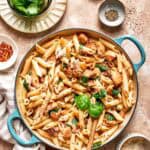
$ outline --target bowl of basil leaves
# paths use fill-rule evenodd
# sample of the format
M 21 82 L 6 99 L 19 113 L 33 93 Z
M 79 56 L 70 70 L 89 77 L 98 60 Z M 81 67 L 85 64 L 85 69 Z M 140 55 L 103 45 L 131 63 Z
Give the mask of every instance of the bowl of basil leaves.
M 51 3 L 52 0 L 8 0 L 8 3 L 10 7 L 13 11 L 19 15 L 20 15 L 24 17 L 32 18 L 40 15 L 46 11 L 49 7 Z

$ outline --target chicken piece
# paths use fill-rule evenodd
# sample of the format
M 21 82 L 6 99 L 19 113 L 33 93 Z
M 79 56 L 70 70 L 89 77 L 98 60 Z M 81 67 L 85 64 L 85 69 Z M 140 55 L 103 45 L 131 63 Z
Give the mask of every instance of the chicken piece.
M 120 73 L 116 70 L 112 70 L 111 73 L 111 77 L 115 85 L 118 86 L 122 83 L 122 77 Z
M 57 108 L 58 104 L 57 106 L 57 103 L 52 103 L 48 105 L 47 108 L 47 112 L 48 112 L 56 108 Z
M 59 119 L 60 113 L 58 112 L 52 112 L 51 111 L 50 116 L 52 119 L 53 120 L 57 121 Z
M 116 119 L 117 120 L 120 122 L 123 122 L 124 119 L 123 118 L 117 111 L 113 110 L 108 110 L 107 112 L 113 115 Z
M 78 38 L 81 44 L 86 44 L 88 42 L 88 38 L 84 33 L 80 33 L 82 34 L 79 34 Z
M 86 47 L 90 48 L 91 49 L 96 51 L 97 47 L 95 40 L 91 39 L 89 39 L 86 45 Z
M 55 53 L 56 59 L 60 59 L 62 57 L 66 55 L 66 49 L 63 48 L 63 50 L 60 45 L 58 45 L 55 51 Z
M 99 40 L 96 44 L 97 48 L 97 54 L 101 56 L 103 56 L 103 55 L 105 52 L 105 47 Z
M 91 91 L 91 90 L 96 93 L 97 92 L 101 91 L 99 90 L 102 89 L 102 86 L 99 80 L 90 80 L 88 83 L 88 90 Z
M 114 52 L 109 50 L 105 53 L 105 56 L 106 60 L 111 61 L 113 61 L 117 56 L 118 55 Z
M 72 58 L 71 59 L 70 65 L 66 68 L 66 70 L 65 71 L 69 78 L 70 77 L 76 77 L 74 78 L 79 77 L 81 76 L 83 71 L 80 66 L 80 61 L 78 59 Z
M 61 116 L 59 119 L 59 121 L 64 122 L 64 121 L 68 121 L 68 120 L 70 116 L 66 114 L 66 115 Z
M 84 46 L 82 46 L 81 50 L 80 48 L 80 53 L 84 55 L 94 55 L 96 53 L 96 49 L 94 49 Z M 91 47 L 92 47 L 92 46 L 91 45 Z
M 86 69 L 84 73 L 83 72 L 83 76 L 85 76 L 89 78 L 96 77 L 100 75 L 100 72 L 98 68 L 96 68 L 93 70 Z
M 46 131 L 52 136 L 57 137 L 58 133 L 59 132 L 54 129 L 56 128 L 51 128 Z
M 84 62 L 80 62 L 80 67 L 83 71 L 84 70 L 87 68 L 87 64 Z
M 58 94 L 64 89 L 64 85 L 63 82 L 61 82 L 59 83 L 54 86 L 54 90 L 56 94 Z M 59 81 L 58 80 L 58 82 L 59 82 Z
M 71 133 L 71 128 L 70 127 L 66 127 L 63 132 L 63 136 L 65 139 L 69 139 L 71 137 L 72 131 Z

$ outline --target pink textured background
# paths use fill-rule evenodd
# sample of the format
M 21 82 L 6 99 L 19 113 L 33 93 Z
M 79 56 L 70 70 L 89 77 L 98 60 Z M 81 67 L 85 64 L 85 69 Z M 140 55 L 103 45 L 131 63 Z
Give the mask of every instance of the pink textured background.
M 126 8 L 126 20 L 122 26 L 115 29 L 111 29 L 104 27 L 99 23 L 98 16 L 98 9 L 100 5 L 103 1 L 101 0 L 68 0 L 68 5 L 66 13 L 64 17 L 60 23 L 53 29 L 41 34 L 37 35 L 26 35 L 22 33 L 15 31 L 9 27 L 0 19 L 0 32 L 6 34 L 10 35 L 17 43 L 19 48 L 19 56 L 23 56 L 26 51 L 39 39 L 45 35 L 54 31 L 72 27 L 84 27 L 96 30 L 114 38 L 114 37 L 118 37 L 125 34 L 135 35 L 137 38 L 143 45 L 147 54 L 146 64 L 142 67 L 138 73 L 139 89 L 139 99 L 136 111 L 133 118 L 128 126 L 120 136 L 110 144 L 103 148 L 103 150 L 114 150 L 116 145 L 121 138 L 129 133 L 137 132 L 144 134 L 150 138 L 150 110 L 149 112 L 150 106 L 150 51 L 149 53 L 150 45 L 150 5 L 150 0 L 120 0 L 125 4 Z M 134 62 L 138 61 L 140 58 L 138 52 L 133 44 L 126 41 L 123 45 L 128 52 Z M 12 146 L 0 140 L 0 150 L 11 150 Z M 10 70 L 15 71 L 15 67 Z M 46 148 L 50 150 L 52 148 Z M 18 62 L 20 57 L 18 57 Z

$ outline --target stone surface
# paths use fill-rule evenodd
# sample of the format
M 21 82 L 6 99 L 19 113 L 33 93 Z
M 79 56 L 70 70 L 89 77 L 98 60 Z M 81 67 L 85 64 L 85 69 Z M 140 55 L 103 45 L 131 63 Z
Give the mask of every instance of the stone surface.
M 143 66 L 138 73 L 139 89 L 139 99 L 137 107 L 134 115 L 131 121 L 128 126 L 120 136 L 112 142 L 103 148 L 103 150 L 114 150 L 117 144 L 121 138 L 129 133 L 137 132 L 145 135 L 150 138 L 150 110 L 149 112 L 150 104 L 150 94 L 149 90 L 150 86 L 150 51 L 149 53 L 150 45 L 150 29 L 149 25 L 150 17 L 150 0 L 121 0 L 125 4 L 126 10 L 126 19 L 123 25 L 119 27 L 114 29 L 110 29 L 101 25 L 98 19 L 98 9 L 103 0 L 68 0 L 68 7 L 65 15 L 62 21 L 54 28 L 44 33 L 37 35 L 26 35 L 22 33 L 15 31 L 9 27 L 0 19 L 0 32 L 11 36 L 17 43 L 20 49 L 19 54 L 21 57 L 18 57 L 18 63 L 20 59 L 30 47 L 39 39 L 45 35 L 54 31 L 59 30 L 66 28 L 77 27 L 81 27 L 93 29 L 103 33 L 113 38 L 126 34 L 134 35 L 142 44 L 145 48 L 147 55 L 146 63 Z M 134 45 L 128 42 L 122 44 L 131 57 L 134 62 L 137 62 L 140 58 L 137 50 Z M 0 150 L 11 150 L 12 146 L 0 141 Z M 15 67 L 11 69 L 11 70 L 15 70 Z M 51 148 L 47 148 L 47 150 L 51 150 Z

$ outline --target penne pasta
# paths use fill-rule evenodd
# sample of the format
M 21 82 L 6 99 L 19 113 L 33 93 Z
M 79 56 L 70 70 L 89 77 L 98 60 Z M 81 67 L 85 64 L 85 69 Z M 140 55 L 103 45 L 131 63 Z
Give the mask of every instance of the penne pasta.
M 37 43 L 36 46 L 36 50 L 38 53 L 43 55 L 46 51 L 46 49 L 45 49 L 39 45 Z
M 48 49 L 47 50 L 43 56 L 43 59 L 46 60 L 53 54 L 56 49 L 57 43 L 55 43 Z
M 34 102 L 32 102 L 27 106 L 30 110 L 31 109 L 35 108 L 39 106 L 43 103 L 43 100 L 38 100 Z
M 110 110 L 106 111 L 110 113 L 119 121 L 122 122 L 124 119 L 119 115 L 121 114 L 117 113 L 117 111 Z
M 53 94 L 52 99 L 54 99 L 54 100 L 63 98 L 68 95 L 72 93 L 72 89 L 67 89 L 65 90 L 60 93 L 58 94 L 60 95 L 54 95 Z
M 42 77 L 42 73 L 40 68 L 38 64 L 35 60 L 32 60 L 32 65 L 34 69 L 37 76 Z
M 26 59 L 24 66 L 21 73 L 21 76 L 23 76 L 28 73 L 29 70 L 32 62 L 33 56 L 31 55 L 30 57 Z
M 17 80 L 17 88 L 16 92 L 19 109 L 25 120 L 33 131 L 41 138 L 45 139 L 52 144 L 63 150 L 91 150 L 97 142 L 101 143 L 102 145 L 106 143 L 110 140 L 111 136 L 116 134 L 116 131 L 120 129 L 125 121 L 127 114 L 135 103 L 136 101 L 135 97 L 136 95 L 132 67 L 125 54 L 123 54 L 115 44 L 102 38 L 98 39 L 95 39 L 84 33 L 75 33 L 74 35 L 62 36 L 47 40 L 41 44 L 36 44 L 35 48 L 26 59 Z
M 101 41 L 103 45 L 111 50 L 116 51 L 116 46 L 109 42 L 103 39 L 100 39 L 100 43 Z
M 77 53 L 79 53 L 79 48 L 80 46 L 77 35 L 74 35 L 73 38 L 73 42 Z
M 39 89 L 36 89 L 27 93 L 27 97 L 32 97 L 33 96 L 40 95 L 41 91 L 41 88 L 37 88 Z
M 51 122 L 51 120 L 49 119 L 47 119 L 43 121 L 38 123 L 38 124 L 32 126 L 31 128 L 35 130 L 36 129 L 42 128 L 42 127 Z
M 41 58 L 39 57 L 35 57 L 35 59 L 41 66 L 45 68 L 49 68 L 51 65 L 51 64 L 45 61 Z
M 37 132 L 42 136 L 47 139 L 52 140 L 52 138 L 47 132 L 40 129 L 38 129 Z

